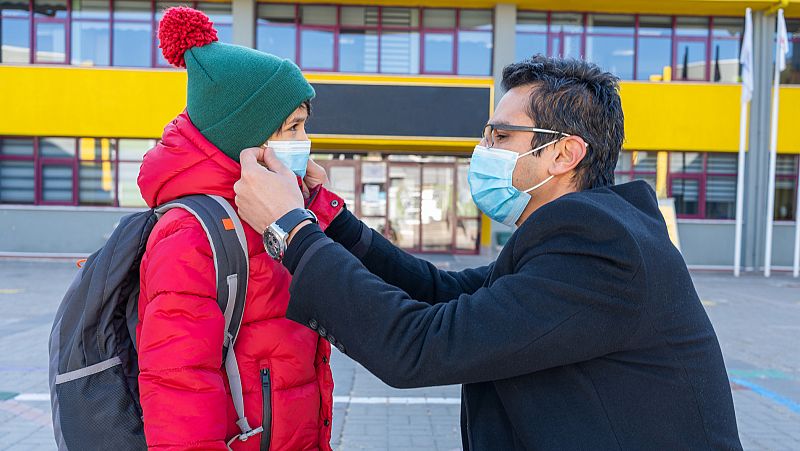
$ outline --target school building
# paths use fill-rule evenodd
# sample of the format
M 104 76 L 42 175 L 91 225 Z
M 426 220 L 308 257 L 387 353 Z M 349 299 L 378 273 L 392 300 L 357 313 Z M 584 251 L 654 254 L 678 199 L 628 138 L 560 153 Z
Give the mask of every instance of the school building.
M 509 230 L 481 215 L 471 200 L 466 177 L 470 154 L 501 93 L 499 85 L 503 66 L 537 53 L 587 59 L 620 76 L 627 137 L 617 170 L 617 182 L 646 179 L 662 197 L 674 199 L 681 249 L 690 267 L 725 269 L 733 266 L 740 104 L 740 67 L 738 60 L 746 6 L 754 10 L 755 91 L 750 113 L 744 191 L 744 267 L 753 270 L 764 265 L 771 94 L 777 7 L 783 7 L 788 21 L 790 54 L 787 68 L 781 75 L 773 264 L 778 269 L 791 266 L 800 157 L 800 0 L 559 0 L 493 1 L 489 0 L 271 1 L 241 0 L 174 3 L 151 0 L 0 0 L 0 255 L 78 255 L 98 249 L 122 215 L 145 207 L 135 182 L 141 160 L 165 126 L 185 106 L 185 72 L 169 67 L 160 54 L 155 31 L 163 9 L 181 4 L 204 10 L 215 24 L 221 41 L 248 46 L 295 60 L 318 91 L 309 125 L 315 157 L 327 168 L 333 186 L 359 217 L 403 248 L 416 252 L 495 253 Z

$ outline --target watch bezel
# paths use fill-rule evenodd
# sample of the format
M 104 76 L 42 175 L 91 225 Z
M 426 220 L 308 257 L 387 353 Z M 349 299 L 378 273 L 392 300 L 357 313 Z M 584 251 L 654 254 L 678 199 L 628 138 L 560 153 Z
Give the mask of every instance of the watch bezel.
M 286 242 L 288 232 L 284 231 L 277 223 L 272 223 L 263 234 L 263 243 L 266 251 L 274 260 L 279 261 L 283 259 L 287 247 Z

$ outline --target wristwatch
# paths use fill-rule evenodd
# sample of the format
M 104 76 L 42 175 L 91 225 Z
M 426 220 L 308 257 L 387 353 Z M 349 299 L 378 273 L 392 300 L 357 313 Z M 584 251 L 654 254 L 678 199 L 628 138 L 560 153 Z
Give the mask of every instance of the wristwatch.
M 279 262 L 283 259 L 287 246 L 287 240 L 291 231 L 298 225 L 305 220 L 309 220 L 314 223 L 318 223 L 317 217 L 312 211 L 304 209 L 298 208 L 287 213 L 269 226 L 262 234 L 264 246 L 268 254 L 275 260 Z

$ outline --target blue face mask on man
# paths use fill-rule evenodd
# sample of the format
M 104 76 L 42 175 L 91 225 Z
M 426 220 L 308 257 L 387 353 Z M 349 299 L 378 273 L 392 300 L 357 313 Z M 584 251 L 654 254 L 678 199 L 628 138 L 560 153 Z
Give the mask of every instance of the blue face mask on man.
M 291 170 L 298 176 L 302 178 L 305 176 L 311 148 L 311 141 L 307 140 L 303 141 L 275 141 L 269 140 L 265 146 L 272 148 L 278 160 Z
M 481 211 L 495 221 L 511 226 L 515 224 L 532 197 L 529 193 L 539 188 L 554 178 L 553 174 L 540 183 L 526 190 L 522 191 L 513 186 L 513 174 L 518 160 L 537 151 L 557 142 L 563 138 L 559 138 L 522 154 L 508 150 L 477 145 L 474 150 L 468 172 L 468 180 L 473 201 Z

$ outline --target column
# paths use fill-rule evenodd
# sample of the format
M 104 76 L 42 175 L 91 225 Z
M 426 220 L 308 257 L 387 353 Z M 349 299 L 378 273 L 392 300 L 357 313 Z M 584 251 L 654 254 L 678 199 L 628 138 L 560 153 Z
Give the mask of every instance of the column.
M 238 45 L 255 48 L 255 32 L 256 10 L 256 0 L 232 0 L 233 30 L 233 43 Z
M 754 39 L 754 91 L 750 107 L 748 149 L 746 160 L 745 176 L 743 241 L 742 252 L 744 271 L 756 271 L 763 267 L 765 247 L 767 190 L 769 170 L 770 116 L 773 66 L 774 45 L 773 41 L 776 22 L 774 15 L 766 16 L 763 11 L 753 11 Z

